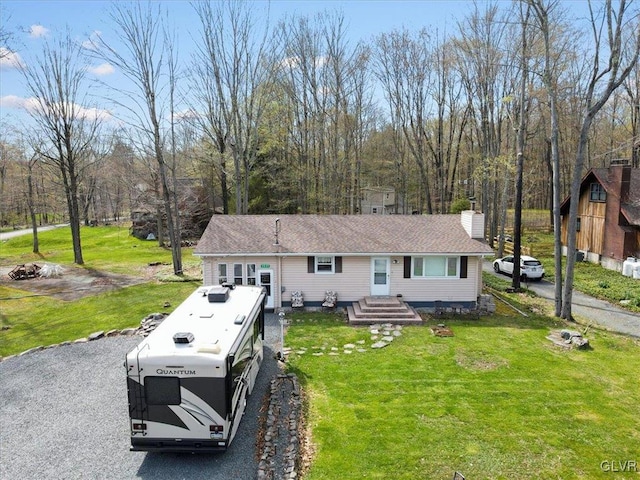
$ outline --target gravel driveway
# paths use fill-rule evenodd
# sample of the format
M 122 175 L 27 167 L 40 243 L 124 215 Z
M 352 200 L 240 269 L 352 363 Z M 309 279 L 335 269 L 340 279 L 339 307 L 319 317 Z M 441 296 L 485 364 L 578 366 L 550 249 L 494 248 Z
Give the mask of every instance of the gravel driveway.
M 271 379 L 279 371 L 274 356 L 279 338 L 279 326 L 275 315 L 267 315 L 265 360 L 237 435 L 228 451 L 220 454 L 166 454 L 129 451 L 129 430 L 125 371 L 123 365 L 125 354 L 140 341 L 141 337 L 118 336 L 44 350 L 8 359 L 0 363 L 0 478 L 25 480 L 60 479 L 219 479 L 247 480 L 256 478 L 258 462 L 256 448 L 262 404 Z

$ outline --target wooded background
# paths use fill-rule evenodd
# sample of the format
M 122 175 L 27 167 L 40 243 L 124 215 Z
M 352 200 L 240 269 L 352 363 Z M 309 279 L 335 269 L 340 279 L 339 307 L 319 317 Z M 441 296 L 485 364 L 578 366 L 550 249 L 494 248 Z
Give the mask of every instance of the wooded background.
M 172 47 L 176 35 L 160 6 L 115 2 L 112 15 L 120 37 L 132 48 L 123 53 L 99 37 L 92 49 L 83 49 L 69 37 L 49 41 L 37 64 L 24 67 L 24 78 L 34 97 L 42 99 L 42 107 L 31 112 L 32 124 L 3 124 L 0 133 L 0 224 L 5 226 L 68 221 L 71 215 L 88 224 L 94 221 L 129 219 L 133 210 L 157 210 L 162 217 L 190 208 L 194 197 L 209 214 L 311 213 L 360 214 L 363 187 L 384 186 L 395 188 L 398 214 L 445 213 L 461 208 L 470 197 L 487 216 L 488 238 L 494 238 L 507 210 L 514 208 L 517 134 L 524 124 L 522 208 L 549 210 L 550 227 L 552 203 L 551 122 L 545 76 L 544 45 L 540 29 L 522 13 L 531 2 L 548 6 L 553 82 L 558 93 L 560 181 L 562 199 L 569 192 L 594 60 L 598 29 L 606 36 L 605 2 L 593 2 L 591 21 L 578 22 L 567 3 L 518 1 L 478 4 L 448 32 L 431 29 L 392 31 L 355 43 L 348 39 L 346 19 L 338 12 L 321 12 L 314 16 L 281 18 L 270 26 L 253 12 L 251 2 L 193 2 L 200 21 L 196 54 L 180 64 Z M 607 166 L 612 159 L 624 158 L 639 167 L 640 70 L 637 65 L 594 118 L 589 133 L 586 161 L 580 169 Z M 129 103 L 119 100 L 118 123 L 88 114 L 74 105 L 118 110 L 87 95 L 86 62 L 100 57 L 125 72 L 134 84 Z M 638 33 L 638 13 L 627 11 L 623 42 L 633 42 Z M 519 44 L 524 31 L 528 41 L 525 59 Z M 175 221 L 174 241 L 180 230 L 179 215 Z M 620 55 L 637 54 L 635 49 L 625 48 Z M 595 60 L 606 67 L 607 55 Z M 12 36 L 3 26 L 3 41 Z M 525 96 L 520 95 L 520 82 L 525 84 Z

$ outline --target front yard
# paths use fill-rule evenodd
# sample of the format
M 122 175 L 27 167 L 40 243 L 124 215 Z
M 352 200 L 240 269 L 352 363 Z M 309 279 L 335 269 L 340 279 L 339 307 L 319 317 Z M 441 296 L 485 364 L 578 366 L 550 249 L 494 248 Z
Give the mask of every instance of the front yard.
M 593 347 L 591 351 L 565 350 L 553 345 L 545 338 L 552 329 L 563 328 L 563 324 L 543 316 L 517 317 L 507 311 L 479 320 L 445 320 L 455 333 L 451 338 L 434 337 L 428 327 L 406 327 L 388 347 L 372 349 L 373 340 L 369 328 L 349 328 L 338 317 L 294 314 L 286 338 L 286 346 L 292 348 L 287 367 L 299 376 L 306 395 L 312 463 L 304 479 L 450 479 L 457 470 L 470 479 L 613 478 L 606 462 L 640 461 L 640 341 L 592 330 L 587 334 Z M 618 472 L 614 478 L 638 478 L 638 472 Z

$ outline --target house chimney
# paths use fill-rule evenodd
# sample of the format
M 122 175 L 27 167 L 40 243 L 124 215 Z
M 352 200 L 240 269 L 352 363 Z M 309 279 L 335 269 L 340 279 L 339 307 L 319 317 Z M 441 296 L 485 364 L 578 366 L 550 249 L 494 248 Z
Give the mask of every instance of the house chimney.
M 629 192 L 631 181 L 631 166 L 627 164 L 622 167 L 621 184 L 620 195 L 621 203 L 629 203 Z
M 467 233 L 471 238 L 476 239 L 484 239 L 484 227 L 485 217 L 483 213 L 476 212 L 473 210 L 466 210 L 461 212 L 461 223 Z
M 620 185 L 619 197 L 621 203 L 627 203 L 629 200 L 629 191 L 631 180 L 631 166 L 628 160 L 624 159 L 612 159 L 609 168 L 615 172 L 615 178 L 619 179 Z

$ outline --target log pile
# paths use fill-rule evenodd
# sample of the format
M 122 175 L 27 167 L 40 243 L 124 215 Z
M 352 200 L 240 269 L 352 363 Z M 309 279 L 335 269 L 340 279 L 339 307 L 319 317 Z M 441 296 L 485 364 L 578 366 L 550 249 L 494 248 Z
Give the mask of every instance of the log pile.
M 31 263 L 27 264 L 18 265 L 14 268 L 8 273 L 9 277 L 13 280 L 21 280 L 33 278 L 37 277 L 41 269 L 41 267 L 36 264 Z

